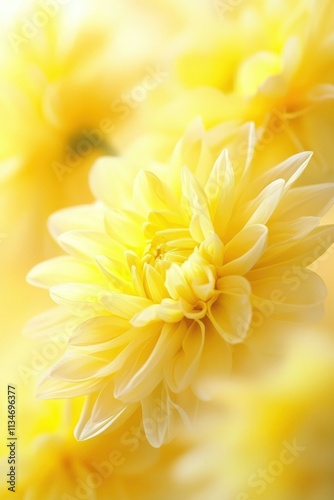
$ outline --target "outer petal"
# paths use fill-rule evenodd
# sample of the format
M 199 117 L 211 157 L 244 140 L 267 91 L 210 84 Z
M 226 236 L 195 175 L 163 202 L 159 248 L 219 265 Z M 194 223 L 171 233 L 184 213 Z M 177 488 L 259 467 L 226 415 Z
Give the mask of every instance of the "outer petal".
M 307 321 L 316 321 L 320 320 L 323 314 L 323 303 L 327 293 L 326 288 L 322 280 L 318 275 L 307 269 L 299 269 L 299 273 L 294 276 L 294 280 L 288 279 L 284 272 L 281 277 L 274 277 L 266 278 L 252 282 L 253 298 L 252 300 L 255 307 L 266 316 L 269 316 L 273 319 L 288 321 L 294 321 L 298 320 Z
M 70 256 L 59 256 L 37 265 L 28 273 L 27 280 L 32 285 L 48 288 L 55 285 L 74 282 L 79 283 L 93 283 L 97 285 L 106 285 L 106 280 L 95 265 L 80 260 Z
M 128 360 L 131 367 L 126 373 L 121 372 L 116 376 L 115 397 L 128 401 L 137 401 L 147 396 L 160 382 L 163 372 L 163 368 L 173 357 L 180 347 L 186 328 L 183 322 L 177 326 L 166 324 L 163 326 L 161 332 L 159 328 L 158 338 L 152 334 L 153 338 L 148 341 L 132 361 Z
M 135 315 L 139 312 L 147 308 L 152 305 L 152 301 L 143 297 L 118 293 L 105 293 L 101 295 L 101 303 L 112 313 L 118 316 L 129 320 Z
M 334 203 L 334 184 L 330 183 L 325 184 L 321 184 L 294 188 L 288 191 L 283 197 L 279 206 L 273 215 L 272 220 L 275 221 L 287 221 L 307 216 L 312 216 L 321 217 L 327 213 Z
M 267 170 L 260 176 L 254 180 L 245 192 L 248 197 L 251 193 L 253 194 L 262 190 L 273 182 L 279 179 L 284 180 L 284 190 L 287 191 L 290 187 L 301 175 L 307 166 L 311 158 L 313 153 L 306 151 L 307 152 L 298 153 L 290 157 L 274 167 Z
M 108 314 L 108 311 L 100 302 L 101 297 L 106 293 L 106 289 L 97 285 L 70 283 L 69 284 L 57 285 L 50 288 L 50 295 L 54 302 L 64 306 L 70 310 L 76 315 L 87 317 L 99 315 Z
M 63 380 L 69 382 L 85 381 L 96 377 L 99 371 L 107 365 L 107 360 L 89 355 L 69 353 L 64 355 L 52 369 L 49 376 L 58 380 Z
M 228 276 L 221 278 L 218 282 L 219 288 L 222 292 L 211 306 L 208 312 L 208 316 L 212 324 L 225 341 L 232 344 L 242 342 L 247 334 L 252 316 L 252 307 L 250 298 L 251 290 L 249 283 L 245 278 L 238 276 Z
M 190 385 L 198 366 L 201 356 L 205 340 L 205 326 L 199 321 L 193 321 L 186 333 L 182 342 L 182 347 L 171 362 L 166 368 L 165 373 L 166 381 L 169 387 L 173 392 L 178 393 L 186 389 Z
M 74 432 L 75 438 L 81 441 L 92 438 L 102 433 L 112 426 L 114 428 L 120 425 L 130 417 L 138 407 L 138 405 L 125 405 L 115 399 L 112 394 L 107 389 L 108 397 L 108 409 L 106 418 L 102 418 L 102 413 L 95 415 L 93 410 L 98 411 L 97 408 L 101 410 L 106 410 L 105 403 L 105 399 L 107 395 L 102 388 L 102 396 L 98 395 L 92 395 L 87 398 L 78 423 Z M 93 420 L 93 414 L 96 417 Z M 107 387 L 105 383 L 104 388 Z
M 33 317 L 24 327 L 23 332 L 26 336 L 37 337 L 50 337 L 59 335 L 69 337 L 73 330 L 83 319 L 73 317 L 72 313 L 67 310 L 63 307 L 55 307 Z
M 260 273 L 256 272 L 261 270 L 270 274 L 270 266 L 294 265 L 298 265 L 303 268 L 307 267 L 324 254 L 334 242 L 334 225 L 329 225 L 327 226 L 322 226 L 314 230 L 306 237 L 301 240 L 293 240 L 289 242 L 285 242 L 281 245 L 270 248 L 267 251 L 256 265 L 254 271 L 249 272 L 249 276 L 252 280 Z
M 78 347 L 88 347 L 93 349 L 96 345 L 101 350 L 105 344 L 115 340 L 124 335 L 131 327 L 126 319 L 110 316 L 93 317 L 80 325 L 73 331 L 73 335 L 70 340 L 70 345 Z
M 87 379 L 89 380 L 74 382 L 76 383 L 50 378 L 48 374 L 40 381 L 37 390 L 37 397 L 42 399 L 59 398 L 73 398 L 93 393 L 99 390 L 104 385 L 105 381 L 103 378 Z
M 75 230 L 103 231 L 104 227 L 104 211 L 102 207 L 99 203 L 89 205 L 85 205 L 63 209 L 56 212 L 49 217 L 48 224 L 49 229 L 53 237 L 57 239 L 59 235 L 65 232 Z
M 258 224 L 254 225 L 248 226 L 243 229 L 226 245 L 224 255 L 224 264 L 220 269 L 220 275 L 244 275 L 259 261 L 266 248 L 267 242 L 268 230 L 266 226 Z
M 169 441 L 174 433 L 175 415 L 175 410 L 164 384 L 160 383 L 150 395 L 141 401 L 143 424 L 146 436 L 151 445 L 156 448 L 160 447 L 164 442 Z
M 124 247 L 116 241 L 111 239 L 110 237 L 103 232 L 91 231 L 69 231 L 59 236 L 58 242 L 63 249 L 70 254 L 74 255 L 76 257 L 81 257 L 82 259 L 93 260 L 100 255 L 105 255 L 115 259 L 124 256 Z

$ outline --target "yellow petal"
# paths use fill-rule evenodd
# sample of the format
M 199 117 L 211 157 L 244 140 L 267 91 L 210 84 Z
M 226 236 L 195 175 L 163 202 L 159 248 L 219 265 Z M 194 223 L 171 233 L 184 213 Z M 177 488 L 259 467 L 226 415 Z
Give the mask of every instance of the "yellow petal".
M 106 280 L 95 265 L 74 258 L 70 256 L 59 256 L 37 265 L 27 274 L 27 281 L 33 285 L 48 288 L 55 285 L 74 282 L 81 283 L 94 283 L 101 286 L 106 285 Z
M 196 296 L 186 278 L 185 274 L 179 265 L 173 263 L 167 271 L 166 276 L 165 285 L 171 298 L 175 300 L 182 298 L 189 303 L 194 303 L 196 300 Z M 192 268 L 190 264 L 190 272 Z
M 49 229 L 52 235 L 55 239 L 63 233 L 72 230 L 104 231 L 104 211 L 99 203 L 88 205 L 84 205 L 76 207 L 63 209 L 56 212 L 49 217 L 48 224 Z
M 210 216 L 208 201 L 203 189 L 194 176 L 187 167 L 183 167 L 182 172 L 182 179 L 183 193 L 186 200 L 189 205 L 191 219 L 190 226 L 190 232 L 195 241 L 200 243 L 209 236 L 214 233 L 214 231 Z
M 247 220 L 247 225 L 258 224 L 266 224 L 276 209 L 282 197 L 285 185 L 285 181 L 281 179 L 278 179 L 264 188 L 258 196 L 244 207 L 241 208 L 241 212 L 244 212 L 243 218 Z
M 283 221 L 295 219 L 305 216 L 314 216 L 321 217 L 327 213 L 334 203 L 334 184 L 330 183 L 322 184 L 293 188 L 286 193 L 282 199 L 280 204 L 273 215 L 272 220 L 277 221 L 281 220 Z
M 161 303 L 162 299 L 168 297 L 168 293 L 164 284 L 164 281 L 161 275 L 154 267 L 149 264 L 145 263 L 144 268 L 144 285 L 147 297 L 155 303 Z
M 115 392 L 116 397 L 127 401 L 134 402 L 148 396 L 161 381 L 163 374 L 163 367 L 167 365 L 180 347 L 181 342 L 186 329 L 185 324 L 182 323 L 178 326 L 164 324 L 158 334 L 158 338 L 152 338 L 141 350 L 134 358 L 132 363 L 130 359 L 131 368 L 126 374 L 122 373 L 116 377 Z
M 113 240 L 103 232 L 87 231 L 67 231 L 69 232 L 63 233 L 59 236 L 58 241 L 62 248 L 67 252 L 73 255 L 87 260 L 91 260 L 100 255 L 105 255 L 116 258 L 124 255 L 124 247 L 120 244 Z
M 138 313 L 131 320 L 131 324 L 137 327 L 141 327 L 146 325 L 152 322 L 163 321 L 167 323 L 176 323 L 182 320 L 184 315 L 182 308 L 179 303 L 179 302 L 172 299 L 167 299 L 162 300 L 161 304 L 154 304 L 148 307 L 142 311 Z
M 285 272 L 279 277 L 270 277 L 261 279 L 252 282 L 252 288 L 253 296 L 252 300 L 254 307 L 257 307 L 264 317 L 270 316 L 273 319 L 285 321 L 317 321 L 321 319 L 323 314 L 323 303 L 327 293 L 326 288 L 322 280 L 318 275 L 307 269 L 298 269 L 290 272 Z
M 194 375 L 196 372 L 202 353 L 205 340 L 205 326 L 199 321 L 193 321 L 184 336 L 181 349 L 175 356 L 171 363 L 168 364 L 165 370 L 165 375 L 168 386 L 173 392 L 178 393 L 186 389 L 190 385 Z
M 118 293 L 104 293 L 101 297 L 101 303 L 111 312 L 117 316 L 130 320 L 135 315 L 142 310 L 152 305 L 152 301 L 146 298 Z
M 174 434 L 174 427 L 175 413 L 166 389 L 163 383 L 160 383 L 150 395 L 141 401 L 143 425 L 148 442 L 155 448 L 159 448 L 164 442 L 168 442 Z
M 284 241 L 281 246 L 277 245 L 274 248 L 268 249 L 250 274 L 253 279 L 257 274 L 256 270 L 263 270 L 267 269 L 267 273 L 270 272 L 270 266 L 281 265 L 298 265 L 304 268 L 307 267 L 320 257 L 334 242 L 334 225 L 329 225 L 327 226 L 322 226 L 312 231 L 304 238 L 300 241 L 296 241 L 292 240 L 287 243 Z
M 229 223 L 233 208 L 234 194 L 234 171 L 228 155 L 228 150 L 225 149 L 221 154 L 215 163 L 205 188 L 205 192 L 208 198 L 209 202 L 211 216 L 216 233 L 222 237 Z
M 91 285 L 84 283 L 79 284 L 73 283 L 68 283 L 70 284 L 58 285 L 50 288 L 50 295 L 53 301 L 64 306 L 70 310 L 75 314 L 81 316 L 93 316 L 107 314 L 108 310 L 101 302 L 102 296 L 106 293 L 106 289 L 97 285 Z
M 224 264 L 219 271 L 221 276 L 232 275 L 244 275 L 257 263 L 265 251 L 267 243 L 268 231 L 267 227 L 263 225 L 258 224 L 252 225 L 246 227 L 236 234 L 236 236 L 226 245 L 224 255 Z
M 127 320 L 117 317 L 100 316 L 92 318 L 79 325 L 73 332 L 73 335 L 69 341 L 70 345 L 81 347 L 87 346 L 91 347 L 109 342 L 114 339 L 119 337 L 129 330 L 129 324 Z
M 208 317 L 215 328 L 225 341 L 232 344 L 238 343 L 243 341 L 247 335 L 252 316 L 252 307 L 250 299 L 251 288 L 248 281 L 244 278 L 240 276 L 229 276 L 221 278 L 218 282 L 218 287 L 222 292 L 211 306 L 208 312 Z
M 69 337 L 73 328 L 75 328 L 76 324 L 83 320 L 73 317 L 72 313 L 63 307 L 55 307 L 37 315 L 25 324 L 22 334 L 32 337 L 56 336 L 60 334 L 65 335 Z

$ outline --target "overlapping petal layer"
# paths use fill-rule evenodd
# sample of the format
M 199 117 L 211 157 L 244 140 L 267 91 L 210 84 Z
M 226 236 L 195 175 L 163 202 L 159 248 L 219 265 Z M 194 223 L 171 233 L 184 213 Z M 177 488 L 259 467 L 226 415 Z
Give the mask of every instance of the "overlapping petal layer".
M 179 142 L 168 165 L 151 162 L 143 169 L 140 164 L 127 164 L 127 160 L 106 158 L 98 162 L 92 172 L 92 190 L 100 202 L 91 206 L 92 214 L 100 212 L 96 225 L 88 218 L 87 229 L 78 208 L 53 215 L 50 223 L 61 247 L 70 254 L 38 265 L 28 274 L 30 283 L 48 288 L 54 301 L 74 315 L 75 326 L 67 353 L 44 379 L 38 393 L 46 397 L 68 397 L 89 394 L 86 406 L 76 432 L 79 439 L 86 439 L 122 422 L 141 406 L 147 437 L 154 447 L 169 439 L 172 427 L 179 419 L 187 423 L 196 409 L 198 398 L 206 399 L 206 380 L 226 377 L 231 367 L 234 345 L 241 343 L 261 324 L 271 321 L 319 320 L 326 291 L 321 279 L 306 268 L 325 252 L 334 240 L 334 226 L 319 226 L 320 217 L 334 199 L 334 185 L 310 188 L 312 203 L 305 204 L 304 188 L 295 188 L 294 183 L 306 168 L 311 155 L 307 151 L 289 158 L 258 176 L 252 167 L 254 132 L 252 125 L 246 125 L 224 136 L 219 127 L 206 133 L 197 121 Z M 148 432 L 146 423 L 151 419 L 158 424 L 155 433 Z M 161 404 L 165 411 L 157 418 Z M 214 356 L 212 364 L 208 348 Z

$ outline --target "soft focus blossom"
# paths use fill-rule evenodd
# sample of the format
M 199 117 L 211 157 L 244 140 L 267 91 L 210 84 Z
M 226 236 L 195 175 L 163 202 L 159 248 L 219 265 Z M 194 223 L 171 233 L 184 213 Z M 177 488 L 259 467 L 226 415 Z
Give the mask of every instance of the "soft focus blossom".
M 111 496 L 120 500 L 158 498 L 160 489 L 150 484 L 150 473 L 155 464 L 162 466 L 162 459 L 158 450 L 153 449 L 148 443 L 138 418 L 132 418 L 127 424 L 108 436 L 108 441 L 103 437 L 84 442 L 77 442 L 73 436 L 73 424 L 78 412 L 77 407 L 68 402 L 54 401 L 35 402 L 29 390 L 27 398 L 25 394 L 23 400 L 25 415 L 29 420 L 25 428 L 21 428 L 19 434 L 18 460 L 16 467 L 19 474 L 15 494 L 19 500 L 77 500 L 83 498 L 87 500 L 105 500 Z M 0 456 L 1 470 L 7 470 L 7 448 Z M 2 475 L 0 485 L 2 492 L 7 491 L 6 477 Z M 11 498 L 12 492 L 2 493 L 2 498 Z
M 212 126 L 224 120 L 255 121 L 263 150 L 270 142 L 269 155 L 273 155 L 273 147 L 278 160 L 305 150 L 313 150 L 315 154 L 308 170 L 301 179 L 301 183 L 334 181 L 334 170 L 332 164 L 332 140 L 330 131 L 333 127 L 334 105 L 334 57 L 333 36 L 334 8 L 331 1 L 299 0 L 292 3 L 287 0 L 253 0 L 241 1 L 217 0 L 207 1 L 203 0 L 200 8 L 196 5 L 197 16 L 193 14 L 181 34 L 172 38 L 161 57 L 171 76 L 171 81 L 152 96 L 148 109 L 143 110 L 143 127 L 150 122 L 154 134 L 159 130 L 174 136 L 179 133 L 187 122 L 197 116 L 201 116 L 207 126 Z M 264 168 L 268 161 L 265 157 Z
M 333 203 L 334 187 L 329 184 L 296 188 L 292 186 L 308 165 L 310 153 L 297 154 L 256 177 L 252 169 L 253 126 L 246 125 L 228 134 L 221 126 L 206 133 L 196 121 L 177 145 L 168 166 L 149 162 L 143 168 L 124 159 L 105 158 L 97 163 L 92 174 L 92 189 L 98 200 L 95 204 L 64 210 L 52 216 L 50 223 L 51 232 L 68 254 L 40 264 L 31 271 L 28 279 L 33 284 L 49 288 L 51 297 L 61 307 L 32 321 L 30 330 L 54 331 L 71 322 L 73 329 L 67 352 L 45 378 L 39 390 L 42 397 L 70 397 L 89 395 L 76 431 L 78 439 L 89 438 L 126 419 L 141 406 L 144 423 L 156 414 L 158 403 L 165 411 L 154 433 L 145 428 L 149 440 L 154 447 L 169 439 L 174 422 L 191 420 L 196 410 L 196 400 L 209 398 L 211 380 L 224 378 L 230 372 L 233 350 L 258 328 L 265 325 L 265 337 L 270 336 L 270 323 L 320 320 L 326 291 L 322 279 L 306 268 L 327 250 L 334 238 L 334 226 L 318 227 L 320 218 Z
M 333 464 L 334 434 L 334 404 L 332 387 L 333 375 L 333 342 L 332 335 L 318 329 L 312 330 L 305 328 L 289 332 L 290 339 L 286 343 L 284 361 L 261 378 L 236 379 L 225 384 L 219 396 L 220 408 L 212 407 L 206 418 L 201 421 L 197 436 L 188 437 L 189 450 L 171 463 L 168 472 L 160 473 L 162 478 L 167 474 L 176 491 L 193 500 L 208 498 L 215 500 L 225 499 L 252 500 L 258 497 L 273 500 L 289 499 L 298 500 L 331 499 L 334 491 Z
M 2 246 L 2 252 L 17 265 L 31 265 L 54 250 L 46 234 L 45 228 L 47 216 L 54 211 L 65 206 L 91 201 L 87 178 L 89 170 L 95 159 L 102 155 L 116 153 L 131 129 L 131 117 L 149 92 L 153 92 L 166 77 L 160 67 L 155 63 L 160 45 L 169 32 L 177 28 L 169 20 L 159 32 L 162 22 L 156 14 L 156 25 L 149 33 L 147 27 L 154 13 L 139 8 L 130 0 L 119 3 L 109 0 L 60 2 L 53 0 L 46 2 L 29 0 L 22 3 L 2 28 L 0 56 L 2 71 L 0 81 L 1 133 L 0 146 L 0 233 L 7 235 Z M 0 8 L 6 14 L 9 6 Z M 19 257 L 23 245 L 26 252 Z
M 162 456 L 148 444 L 143 428 L 140 412 L 127 421 L 125 426 L 118 428 L 105 439 L 105 436 L 85 442 L 78 442 L 73 436 L 73 428 L 80 414 L 81 401 L 41 400 L 35 398 L 36 381 L 43 371 L 60 357 L 64 349 L 69 333 L 65 328 L 59 334 L 53 333 L 43 340 L 38 336 L 34 339 L 21 337 L 7 346 L 2 345 L 1 364 L 4 375 L 1 386 L 2 394 L 7 394 L 6 382 L 16 387 L 17 398 L 15 419 L 17 443 L 16 452 L 16 480 L 15 497 L 21 500 L 78 500 L 82 498 L 93 500 L 107 500 L 112 495 L 119 500 L 138 499 L 145 500 L 159 496 L 159 485 L 150 484 L 150 471 L 159 463 L 159 469 L 169 460 L 170 454 Z M 7 439 L 3 439 L 0 444 L 0 464 L 2 472 L 0 479 L 0 499 L 12 499 L 13 493 L 7 490 L 9 478 L 5 475 L 9 472 Z M 0 418 L 3 423 L 3 432 L 6 437 L 7 405 L 3 403 L 0 407 Z M 178 445 L 171 450 L 175 455 L 179 447 Z M 154 429 L 155 421 L 148 422 Z

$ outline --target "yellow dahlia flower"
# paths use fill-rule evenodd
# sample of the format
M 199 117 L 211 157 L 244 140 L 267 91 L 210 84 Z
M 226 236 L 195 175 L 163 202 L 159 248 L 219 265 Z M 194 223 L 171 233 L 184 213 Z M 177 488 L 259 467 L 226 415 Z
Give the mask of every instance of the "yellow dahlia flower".
M 258 127 L 258 133 L 261 140 L 259 152 L 272 142 L 270 155 L 274 147 L 279 161 L 285 157 L 304 150 L 311 150 L 316 153 L 301 183 L 333 181 L 331 130 L 333 126 L 334 107 L 333 38 L 334 9 L 332 1 L 298 0 L 292 3 L 287 0 L 253 0 L 245 1 L 214 0 L 190 6 L 193 12 L 182 33 L 171 40 L 161 58 L 171 74 L 173 84 L 163 85 L 151 98 L 151 106 L 143 111 L 143 125 L 150 123 L 154 131 L 158 129 L 173 134 L 180 133 L 186 122 L 200 115 L 207 126 L 212 126 L 224 120 L 254 121 Z
M 334 240 L 334 225 L 318 227 L 320 218 L 333 202 L 334 186 L 329 184 L 297 188 L 292 186 L 309 163 L 310 153 L 298 154 L 270 168 L 261 176 L 254 175 L 252 167 L 254 136 L 253 125 L 248 125 L 224 135 L 224 125 L 206 133 L 197 121 L 178 144 L 168 165 L 147 162 L 145 166 L 122 159 L 108 158 L 99 160 L 92 171 L 91 187 L 98 200 L 95 204 L 64 210 L 50 217 L 50 227 L 59 244 L 69 255 L 56 258 L 36 266 L 27 277 L 31 284 L 49 288 L 51 298 L 62 307 L 41 323 L 36 319 L 31 328 L 61 328 L 70 321 L 73 328 L 67 352 L 45 378 L 39 390 L 41 397 L 72 397 L 88 394 L 87 402 L 76 430 L 78 439 L 89 438 L 126 419 L 140 406 L 148 439 L 154 447 L 169 439 L 172 427 L 180 418 L 188 423 L 196 409 L 196 400 L 209 398 L 211 379 L 222 380 L 230 370 L 233 351 L 253 332 L 260 333 L 261 327 L 280 322 L 319 320 L 326 291 L 322 279 L 306 268 L 327 250 Z M 261 333 L 268 337 L 270 330 Z M 158 424 L 152 429 L 152 420 Z

